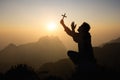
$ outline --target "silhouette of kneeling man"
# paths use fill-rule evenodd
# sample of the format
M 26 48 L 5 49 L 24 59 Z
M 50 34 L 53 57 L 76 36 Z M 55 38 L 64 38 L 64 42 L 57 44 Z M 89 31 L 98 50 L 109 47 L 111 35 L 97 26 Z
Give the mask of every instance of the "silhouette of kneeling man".
M 70 29 L 64 24 L 64 20 L 62 18 L 60 22 L 64 29 L 67 34 L 72 37 L 75 42 L 78 43 L 78 49 L 79 51 L 78 52 L 72 51 L 68 51 L 68 53 L 67 53 L 69 57 L 73 62 L 75 65 L 80 66 L 82 65 L 80 64 L 85 65 L 87 65 L 96 63 L 96 61 L 93 54 L 93 50 L 91 42 L 91 36 L 89 32 L 90 28 L 90 25 L 89 24 L 85 22 L 78 28 L 78 32 L 75 32 L 76 25 L 73 21 L 71 24 L 71 29 Z

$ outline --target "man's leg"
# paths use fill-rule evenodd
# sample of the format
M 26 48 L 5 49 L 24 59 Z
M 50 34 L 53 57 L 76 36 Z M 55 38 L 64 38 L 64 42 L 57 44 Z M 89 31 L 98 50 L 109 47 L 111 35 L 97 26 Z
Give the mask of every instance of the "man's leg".
M 72 51 L 68 51 L 68 53 L 67 54 L 72 61 L 75 65 L 78 65 L 80 61 L 80 56 L 78 52 Z

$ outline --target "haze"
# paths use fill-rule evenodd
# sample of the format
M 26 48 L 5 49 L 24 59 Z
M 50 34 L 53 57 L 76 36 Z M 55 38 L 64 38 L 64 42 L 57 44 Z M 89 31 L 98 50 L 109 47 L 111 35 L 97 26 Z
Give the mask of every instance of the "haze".
M 74 21 L 77 23 L 77 29 L 84 21 L 89 23 L 91 25 L 91 29 L 92 41 L 93 46 L 97 46 L 102 44 L 110 40 L 120 37 L 120 0 L 0 0 L 0 49 L 4 48 L 6 46 L 10 43 L 14 43 L 17 45 L 26 43 L 33 42 L 37 41 L 40 37 L 45 36 L 56 36 L 60 38 L 68 49 L 75 49 L 76 47 L 75 48 L 76 45 L 69 36 L 65 33 L 63 28 L 62 27 L 59 22 L 62 17 L 61 15 L 64 13 L 68 14 L 67 15 L 67 17 L 65 20 L 66 25 L 67 25 L 70 27 L 71 22 Z M 57 24 L 57 29 L 53 31 L 48 31 L 47 26 L 50 22 L 53 22 Z

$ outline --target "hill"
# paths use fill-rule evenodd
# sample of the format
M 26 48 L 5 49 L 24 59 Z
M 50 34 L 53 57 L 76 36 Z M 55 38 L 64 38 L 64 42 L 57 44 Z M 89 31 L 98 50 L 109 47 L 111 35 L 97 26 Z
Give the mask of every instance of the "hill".
M 118 39 L 112 40 L 109 42 L 105 44 L 101 47 L 95 47 L 94 50 L 95 56 L 97 60 L 98 64 L 100 64 L 100 65 L 112 68 L 116 69 L 118 72 L 118 68 L 120 71 L 120 62 L 119 64 L 120 60 L 120 38 L 116 38 Z
M 10 66 L 16 64 L 26 64 L 31 66 L 35 68 L 37 68 L 43 64 L 49 62 L 54 62 L 56 61 L 67 57 L 66 54 L 66 49 L 64 45 L 59 39 L 58 37 L 50 37 L 46 36 L 41 38 L 36 42 L 30 43 L 29 43 L 17 46 L 14 44 L 13 43 L 8 45 L 6 48 L 1 51 L 0 52 L 0 66 L 1 64 L 0 68 L 4 68 L 9 65 Z
M 72 76 L 72 73 L 76 70 L 74 69 L 75 67 L 71 60 L 66 58 L 67 59 L 62 59 L 57 61 L 53 63 L 52 62 L 46 63 L 40 67 L 38 71 L 40 76 L 41 76 L 41 79 L 44 71 L 45 72 L 47 73 L 44 73 L 44 75 L 49 75 L 47 76 L 52 75 L 57 76 L 65 79 L 65 80 L 71 77 L 69 76 Z M 44 77 L 45 76 L 43 76 L 43 77 Z
M 17 46 L 14 44 L 9 44 L 6 48 L 1 51 L 0 52 L 0 67 L 1 71 L 8 68 L 10 66 L 16 64 L 26 64 L 38 69 L 41 65 L 44 66 L 44 69 L 42 68 L 40 68 L 44 70 L 48 68 L 52 71 L 54 71 L 55 70 L 51 70 L 52 69 L 51 66 L 56 66 L 58 67 L 54 67 L 59 70 L 58 66 L 57 66 L 59 62 L 58 60 L 62 61 L 60 60 L 67 58 L 68 58 L 66 54 L 66 49 L 64 45 L 59 39 L 60 38 L 54 37 L 46 37 L 48 36 L 40 38 L 40 39 L 36 42 L 25 44 Z M 120 42 L 120 38 L 119 38 L 112 40 L 107 43 L 106 43 L 101 47 L 94 47 L 94 54 L 96 58 L 98 64 L 102 66 L 112 68 L 116 70 L 116 71 L 120 71 Z M 67 65 L 72 65 L 68 63 Z M 66 64 L 61 65 L 63 66 Z M 51 68 L 48 67 L 49 65 L 50 67 Z M 67 62 L 66 60 L 65 62 Z M 51 64 L 48 64 L 49 63 Z M 46 65 L 47 63 L 47 66 Z
M 119 42 L 120 38 L 118 38 L 118 39 L 110 41 L 107 43 L 106 43 L 101 47 L 93 47 L 94 51 L 94 54 L 97 61 L 98 67 L 100 67 L 101 71 L 103 70 L 104 73 L 104 68 L 106 72 L 107 70 L 111 72 L 112 70 L 115 71 L 120 72 L 120 62 L 119 64 L 120 60 L 120 40 Z M 63 60 L 60 60 L 53 64 L 54 63 L 47 63 L 43 65 L 42 66 L 40 69 L 41 70 L 45 71 L 45 70 L 49 72 L 52 72 L 52 74 L 55 73 L 53 74 L 57 73 L 56 74 L 58 73 L 60 76 L 60 73 L 64 74 L 66 72 L 70 73 L 69 71 L 72 71 L 73 70 L 73 66 L 75 65 L 71 64 L 70 60 L 66 59 Z M 69 70 L 68 72 L 66 68 L 66 66 L 69 66 Z M 59 72 L 62 71 L 64 72 Z M 62 65 L 61 63 L 62 61 Z M 63 69 L 66 69 L 66 70 L 65 70 Z M 67 64 L 64 64 L 65 63 Z

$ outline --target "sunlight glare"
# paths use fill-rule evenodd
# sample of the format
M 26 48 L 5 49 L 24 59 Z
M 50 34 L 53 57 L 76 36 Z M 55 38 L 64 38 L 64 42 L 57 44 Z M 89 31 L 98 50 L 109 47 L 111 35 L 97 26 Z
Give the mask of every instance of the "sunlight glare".
M 50 31 L 54 31 L 56 29 L 57 25 L 53 22 L 52 22 L 48 24 L 48 30 Z

